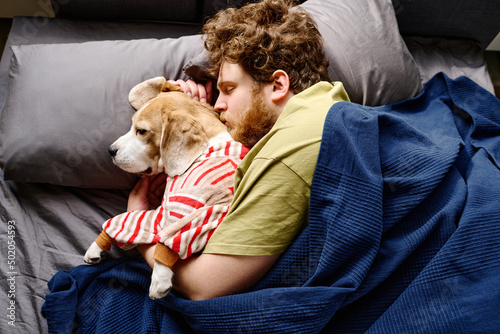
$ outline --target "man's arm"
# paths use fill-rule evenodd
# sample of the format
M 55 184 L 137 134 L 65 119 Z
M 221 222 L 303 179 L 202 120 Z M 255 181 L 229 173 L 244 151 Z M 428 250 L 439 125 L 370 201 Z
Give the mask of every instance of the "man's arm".
M 195 254 L 185 260 L 178 260 L 173 268 L 174 274 L 173 287 L 186 298 L 193 300 L 201 300 L 223 296 L 247 291 L 255 285 L 269 270 L 279 258 L 280 254 L 267 256 L 246 256 L 200 253 L 202 254 Z M 153 266 L 153 255 L 155 245 L 144 245 L 137 248 L 150 266 Z
M 279 258 L 280 254 L 267 256 L 244 256 L 201 253 L 193 255 L 185 260 L 178 260 L 174 267 L 174 288 L 189 299 L 199 300 L 212 298 L 246 291 L 255 285 L 265 274 Z M 128 211 L 139 210 L 146 210 L 157 204 L 159 194 L 163 192 L 164 186 L 164 178 L 159 176 L 140 179 L 129 196 Z M 155 245 L 138 245 L 137 249 L 152 269 L 154 265 L 153 257 Z

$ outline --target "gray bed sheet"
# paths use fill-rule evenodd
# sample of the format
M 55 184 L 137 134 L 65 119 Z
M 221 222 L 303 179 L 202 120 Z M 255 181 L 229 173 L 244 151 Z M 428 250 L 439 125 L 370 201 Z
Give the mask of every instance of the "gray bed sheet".
M 0 299 L 0 307 L 8 317 L 4 316 L 0 325 L 0 333 L 47 333 L 46 323 L 40 312 L 47 290 L 47 283 L 58 270 L 66 270 L 82 263 L 82 255 L 95 237 L 106 217 L 122 212 L 126 206 L 126 193 L 119 191 L 111 191 L 71 188 L 41 184 L 18 183 L 3 181 L 3 172 L 0 187 L 1 240 L 3 259 L 1 269 L 2 295 Z M 115 248 L 112 256 L 120 256 Z M 9 226 L 14 226 L 14 233 L 10 233 Z
M 84 252 L 100 230 L 103 220 L 126 210 L 127 191 L 72 188 L 44 184 L 6 182 L 0 170 L 0 239 L 2 262 L 0 266 L 2 292 L 0 296 L 0 308 L 3 312 L 0 333 L 47 333 L 47 325 L 40 311 L 47 291 L 47 283 L 58 270 L 65 270 L 81 264 Z M 60 19 L 37 21 L 41 19 L 15 18 L 4 55 L 0 63 L 0 106 L 3 102 L 10 56 L 8 45 L 23 44 L 78 42 L 94 40 L 178 37 L 199 32 L 199 27 L 156 23 L 130 22 L 126 23 L 64 20 Z M 441 70 L 451 77 L 462 75 L 469 76 L 488 90 L 493 91 L 481 50 L 475 47 L 475 42 L 466 40 L 449 42 L 438 39 L 432 40 L 415 38 L 407 41 L 419 65 L 423 82 Z M 109 256 L 121 256 L 120 251 L 114 250 Z

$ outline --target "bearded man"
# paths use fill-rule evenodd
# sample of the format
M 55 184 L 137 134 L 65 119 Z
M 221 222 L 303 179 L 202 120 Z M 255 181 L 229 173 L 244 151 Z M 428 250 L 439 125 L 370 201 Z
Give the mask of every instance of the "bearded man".
M 307 224 L 311 184 L 319 151 L 324 123 L 327 113 L 333 103 L 350 100 L 340 82 L 330 83 L 327 71 L 328 63 L 323 50 L 323 41 L 314 21 L 308 14 L 284 0 L 266 0 L 238 9 L 231 8 L 220 12 L 206 23 L 203 30 L 205 46 L 209 53 L 210 72 L 217 80 L 218 96 L 214 106 L 233 138 L 251 149 L 239 166 L 236 174 L 235 195 L 228 214 L 213 234 L 202 253 L 176 263 L 173 269 L 175 274 L 174 289 L 190 299 L 199 300 L 243 292 L 253 287 L 269 270 Z M 147 178 L 140 180 L 129 197 L 129 211 L 146 209 L 161 180 Z M 176 81 L 191 97 L 211 103 L 212 83 L 204 85 L 190 81 Z M 153 265 L 154 246 L 143 246 L 138 249 L 149 264 Z

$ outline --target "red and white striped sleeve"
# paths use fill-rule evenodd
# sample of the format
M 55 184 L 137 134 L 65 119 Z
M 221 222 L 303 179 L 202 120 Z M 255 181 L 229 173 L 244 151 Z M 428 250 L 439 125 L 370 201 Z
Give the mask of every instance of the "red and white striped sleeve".
M 140 210 L 123 213 L 108 220 L 103 224 L 103 229 L 110 237 L 116 241 L 118 246 L 124 249 L 129 249 L 138 244 L 148 244 L 156 242 L 158 233 L 161 229 L 162 223 L 164 216 L 165 209 L 163 203 L 166 200 L 162 200 L 162 205 L 155 210 L 143 211 Z

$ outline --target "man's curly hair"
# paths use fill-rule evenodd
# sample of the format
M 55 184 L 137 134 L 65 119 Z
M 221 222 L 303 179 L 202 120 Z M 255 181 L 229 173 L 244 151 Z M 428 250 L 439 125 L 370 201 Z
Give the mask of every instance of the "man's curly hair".
M 209 53 L 209 75 L 216 78 L 222 62 L 226 62 L 239 64 L 259 84 L 272 82 L 272 74 L 277 70 L 284 70 L 290 78 L 290 88 L 292 92 L 298 93 L 318 82 L 324 80 L 329 81 L 328 72 L 328 61 L 323 50 L 323 40 L 312 17 L 298 7 L 293 7 L 293 0 L 265 0 L 257 3 L 248 4 L 238 9 L 234 8 L 229 8 L 218 13 L 205 24 L 203 30 L 205 47 Z

